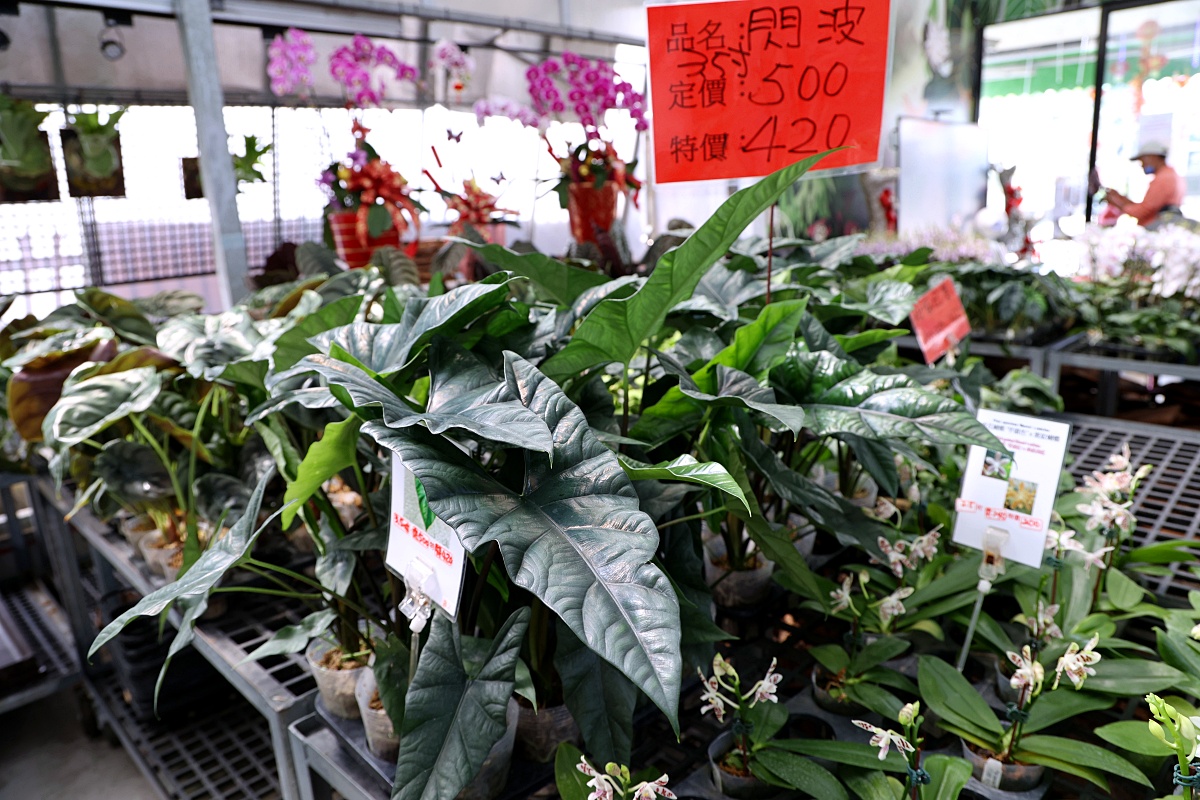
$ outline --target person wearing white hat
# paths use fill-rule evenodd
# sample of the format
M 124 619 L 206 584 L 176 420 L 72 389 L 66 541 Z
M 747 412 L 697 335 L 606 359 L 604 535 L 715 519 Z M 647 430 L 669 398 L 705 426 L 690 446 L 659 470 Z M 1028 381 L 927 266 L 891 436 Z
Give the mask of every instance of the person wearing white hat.
M 1130 159 L 1139 161 L 1144 171 L 1154 176 L 1141 202 L 1135 202 L 1126 196 L 1111 189 L 1107 190 L 1105 200 L 1122 213 L 1133 216 L 1142 227 L 1153 228 L 1172 218 L 1181 217 L 1180 206 L 1186 194 L 1186 182 L 1183 176 L 1166 163 L 1167 147 L 1160 143 L 1147 143 Z

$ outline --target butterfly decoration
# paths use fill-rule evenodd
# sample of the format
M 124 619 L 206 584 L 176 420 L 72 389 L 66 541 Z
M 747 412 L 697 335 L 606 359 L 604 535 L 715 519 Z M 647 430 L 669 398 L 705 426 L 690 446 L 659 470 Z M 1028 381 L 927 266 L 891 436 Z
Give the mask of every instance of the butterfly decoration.
M 505 176 L 503 172 L 500 172 L 497 176 L 493 176 L 492 179 L 495 183 L 501 183 L 505 181 Z
M 453 141 L 457 143 L 461 143 L 461 138 L 463 134 L 461 131 L 457 133 L 448 128 L 447 131 L 447 137 L 448 141 Z

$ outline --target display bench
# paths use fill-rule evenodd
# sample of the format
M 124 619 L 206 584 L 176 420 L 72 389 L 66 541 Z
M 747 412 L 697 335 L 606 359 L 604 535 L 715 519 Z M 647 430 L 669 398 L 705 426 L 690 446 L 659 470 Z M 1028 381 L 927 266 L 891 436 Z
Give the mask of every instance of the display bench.
M 1140 486 L 1131 509 L 1139 523 L 1132 539 L 1139 545 L 1174 539 L 1200 540 L 1200 431 L 1081 415 L 1055 415 L 1072 426 L 1068 452 L 1073 457 L 1067 467 L 1079 483 L 1094 471 L 1103 471 L 1109 456 L 1128 444 L 1134 465 L 1151 464 L 1153 469 Z M 1148 589 L 1161 597 L 1168 597 L 1186 604 L 1188 591 L 1200 588 L 1200 582 L 1187 568 L 1186 562 L 1169 565 L 1172 573 L 1158 577 L 1147 576 L 1142 579 Z
M 1090 345 L 1085 336 L 1079 335 L 1046 353 L 1046 377 L 1050 380 L 1054 392 L 1059 392 L 1064 366 L 1100 371 L 1096 413 L 1102 416 L 1113 416 L 1117 409 L 1119 376 L 1123 371 L 1153 376 L 1173 376 L 1192 381 L 1200 381 L 1200 367 L 1173 360 L 1142 348 L 1104 343 Z
M 57 693 L 78 683 L 81 675 L 67 623 L 63 612 L 42 584 L 34 582 L 17 589 L 0 593 L 0 613 L 7 621 L 11 621 L 22 640 L 31 650 L 36 676 L 14 686 L 13 690 L 0 695 L 0 715 Z
M 246 663 L 246 656 L 282 627 L 300 621 L 305 609 L 289 607 L 274 597 L 233 595 L 228 610 L 218 618 L 198 624 L 193 644 L 196 651 L 236 693 L 237 703 L 213 702 L 214 713 L 187 721 L 180 729 L 144 722 L 131 713 L 114 676 L 87 664 L 84 677 L 96 701 L 98 716 L 112 727 L 135 760 L 163 797 L 177 799 L 196 797 L 297 798 L 298 791 L 288 738 L 288 725 L 310 712 L 316 687 L 301 653 Z M 80 539 L 90 552 L 95 584 L 101 597 L 126 588 L 142 596 L 163 585 L 163 579 L 152 576 L 127 542 L 85 509 L 63 522 L 72 504 L 69 497 L 58 495 L 51 480 L 44 477 L 36 481 L 35 503 L 73 630 L 77 650 L 84 658 L 96 631 L 94 598 L 88 598 L 78 555 Z M 210 767 L 222 789 L 211 792 L 201 786 Z M 255 743 L 266 743 L 265 751 Z
M 1030 372 L 1045 378 L 1050 367 L 1050 354 L 1060 349 L 1074 345 L 1085 334 L 1076 334 L 1063 339 L 1041 345 L 1020 344 L 984 339 L 967 338 L 969 355 L 1022 360 L 1028 362 Z M 900 336 L 893 340 L 900 350 L 920 358 L 920 349 L 915 336 Z

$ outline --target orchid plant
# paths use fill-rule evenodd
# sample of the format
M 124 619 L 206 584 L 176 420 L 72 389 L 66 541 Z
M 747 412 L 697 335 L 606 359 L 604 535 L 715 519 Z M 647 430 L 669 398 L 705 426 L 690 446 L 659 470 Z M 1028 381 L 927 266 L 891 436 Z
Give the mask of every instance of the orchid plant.
M 1193 800 L 1197 777 L 1193 763 L 1200 755 L 1200 717 L 1190 716 L 1180 711 L 1173 705 L 1157 695 L 1150 693 L 1145 698 L 1153 718 L 1147 722 L 1151 735 L 1175 752 L 1177 763 L 1173 769 L 1174 783 L 1181 788 L 1181 796 L 1186 800 Z
M 386 86 L 378 73 L 387 70 L 391 71 L 397 81 L 417 82 L 418 72 L 416 67 L 399 59 L 393 50 L 384 45 L 375 44 L 370 38 L 362 34 L 356 34 L 350 45 L 341 46 L 331 55 L 329 65 L 331 75 L 345 90 L 349 99 L 358 107 L 378 106 L 384 101 Z
M 291 26 L 286 31 L 275 36 L 268 48 L 268 60 L 267 71 L 272 92 L 277 96 L 296 94 L 302 99 L 307 99 L 314 86 L 314 81 L 311 68 L 316 61 L 316 53 L 311 37 L 304 31 Z
M 853 724 L 873 734 L 869 744 L 879 749 L 878 759 L 884 761 L 893 745 L 904 757 L 907 767 L 907 778 L 904 791 L 914 800 L 921 798 L 921 788 L 931 782 L 930 774 L 923 769 L 921 757 L 924 740 L 919 731 L 925 719 L 920 714 L 920 704 L 918 700 L 904 705 L 897 716 L 898 721 L 904 729 L 904 733 L 900 734 L 891 729 L 884 729 L 862 720 L 853 720 Z
M 663 774 L 654 780 L 643 780 L 635 783 L 628 766 L 609 762 L 602 772 L 595 767 L 581 754 L 575 769 L 588 779 L 585 784 L 591 791 L 586 796 L 586 800 L 653 800 L 658 797 L 675 800 L 676 796 L 667 786 L 669 775 Z M 565 800 L 570 800 L 573 793 L 560 782 L 559 791 Z
M 604 125 L 605 114 L 612 109 L 628 111 L 638 132 L 648 130 L 646 99 L 615 71 L 611 63 L 566 52 L 560 57 L 549 57 L 525 71 L 531 106 L 526 106 L 507 100 L 479 100 L 474 107 L 480 124 L 489 116 L 503 116 L 543 131 L 551 120 L 576 121 L 583 127 L 584 143 L 568 147 L 567 155 L 559 156 L 547 140 L 547 147 L 560 168 L 561 177 L 555 187 L 562 207 L 567 208 L 569 185 L 574 184 L 590 184 L 598 188 L 608 181 L 613 181 L 621 191 L 638 191 L 642 183 L 632 176 L 637 162 L 621 159 L 613 146 Z
M 1018 700 L 1007 705 L 1007 728 L 996 716 L 975 688 L 954 667 L 932 656 L 921 656 L 917 675 L 921 697 L 938 716 L 940 726 L 986 757 L 1005 763 L 1040 764 L 1081 777 L 1107 789 L 1104 771 L 1149 786 L 1144 774 L 1131 763 L 1109 750 L 1079 740 L 1042 734 L 1042 730 L 1057 721 L 1096 707 L 1089 693 L 1080 692 L 1100 661 L 1099 636 L 1094 635 L 1084 644 L 1072 641 L 1055 663 L 1053 683 L 1047 688 L 1048 673 L 1028 644 L 1007 656 L 1016 669 L 1009 682 L 1018 693 Z M 1065 687 L 1064 676 L 1077 691 L 1063 694 L 1054 691 Z

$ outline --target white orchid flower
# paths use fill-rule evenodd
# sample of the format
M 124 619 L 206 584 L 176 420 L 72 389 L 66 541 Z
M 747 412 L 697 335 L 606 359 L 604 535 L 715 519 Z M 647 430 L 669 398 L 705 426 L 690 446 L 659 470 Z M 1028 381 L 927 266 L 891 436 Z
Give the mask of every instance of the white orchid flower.
M 666 798 L 669 800 L 676 800 L 676 795 L 666 786 L 668 779 L 668 775 L 664 773 L 661 777 L 654 781 L 647 781 L 639 784 L 633 787 L 633 800 L 654 800 L 655 796 Z
M 907 544 L 904 540 L 897 541 L 894 546 L 884 536 L 879 536 L 877 542 L 879 549 L 883 552 L 888 566 L 896 577 L 903 577 L 905 567 L 912 568 L 912 564 L 904 554 Z M 872 558 L 873 563 L 879 563 L 877 559 Z
M 903 615 L 906 611 L 902 601 L 914 592 L 913 587 L 902 587 L 886 597 L 880 602 L 878 611 L 880 616 L 881 622 L 886 625 L 893 617 Z
M 836 613 L 851 606 L 852 602 L 851 593 L 853 582 L 853 576 L 848 574 L 842 578 L 840 589 L 829 592 L 830 597 L 835 601 L 831 609 L 831 613 Z
M 878 759 L 882 761 L 886 759 L 890 747 L 894 744 L 899 751 L 906 753 L 913 752 L 915 749 L 904 736 L 892 730 L 883 729 L 861 720 L 852 720 L 853 724 L 874 734 L 868 744 L 879 749 Z
M 781 675 L 775 671 L 777 660 L 773 658 L 767 672 L 761 680 L 755 684 L 747 694 L 747 697 L 751 698 L 751 707 L 760 702 L 767 702 L 778 703 L 776 691 L 782 679 Z
M 922 559 L 929 561 L 936 558 L 941 527 L 940 525 L 924 535 L 916 537 L 912 542 L 910 546 L 910 554 L 913 559 Z
M 1089 552 L 1085 550 L 1080 551 L 1085 559 L 1085 572 L 1090 572 L 1091 566 L 1096 566 L 1100 569 L 1106 569 L 1105 558 L 1106 554 L 1115 549 L 1111 546 L 1107 546 L 1099 549 L 1094 552 Z
M 1047 607 L 1039 597 L 1036 614 L 1033 618 L 1026 618 L 1025 623 L 1033 635 L 1043 638 L 1062 638 L 1062 631 L 1055 621 L 1055 617 L 1060 608 L 1060 604 L 1053 604 Z
M 1044 681 L 1044 668 L 1033 656 L 1029 645 L 1024 645 L 1020 654 L 1013 652 L 1007 652 L 1007 658 L 1017 667 L 1010 681 L 1010 686 L 1015 690 L 1022 691 L 1029 689 L 1028 694 L 1035 695 L 1040 692 Z
M 1099 642 L 1098 633 L 1081 649 L 1077 642 L 1071 642 L 1066 653 L 1057 661 L 1055 682 L 1052 688 L 1057 689 L 1061 676 L 1065 673 L 1077 690 L 1081 687 L 1088 676 L 1095 675 L 1095 671 L 1091 666 L 1101 661 L 1101 655 L 1093 650 Z

